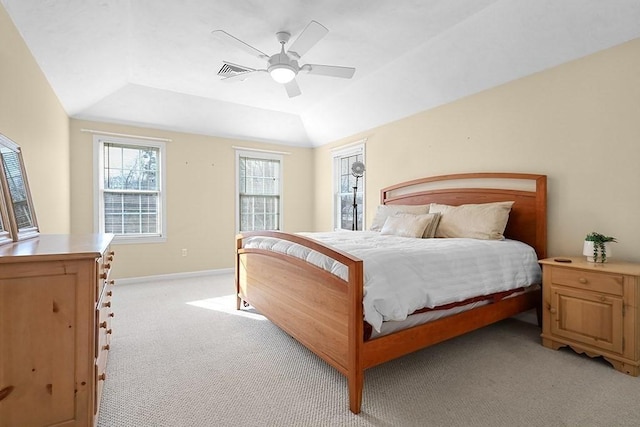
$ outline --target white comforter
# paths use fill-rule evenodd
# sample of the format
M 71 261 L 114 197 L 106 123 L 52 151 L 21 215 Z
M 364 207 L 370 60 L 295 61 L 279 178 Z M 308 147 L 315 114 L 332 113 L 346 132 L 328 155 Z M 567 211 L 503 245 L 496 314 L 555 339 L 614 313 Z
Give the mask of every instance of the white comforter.
M 416 310 L 426 307 L 431 308 L 468 299 L 472 297 L 523 287 L 541 282 L 541 272 L 534 249 L 521 242 L 510 240 L 499 241 L 456 238 L 438 239 L 428 239 L 397 237 L 370 231 L 338 231 L 321 233 L 299 233 L 328 245 L 347 252 L 363 260 L 364 266 L 364 289 L 363 308 L 365 320 L 379 332 L 383 321 L 393 320 L 400 321 Z M 304 259 L 333 273 L 346 280 L 347 274 L 345 266 L 303 246 L 272 238 L 250 238 L 245 243 L 245 247 L 259 247 L 289 254 Z

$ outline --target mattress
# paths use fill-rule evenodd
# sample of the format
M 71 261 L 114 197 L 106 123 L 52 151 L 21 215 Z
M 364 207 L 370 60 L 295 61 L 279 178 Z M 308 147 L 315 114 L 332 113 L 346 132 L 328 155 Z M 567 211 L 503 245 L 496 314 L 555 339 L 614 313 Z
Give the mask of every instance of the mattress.
M 463 302 L 452 307 L 447 308 L 435 309 L 423 312 L 417 312 L 406 317 L 406 319 L 399 321 L 389 321 L 383 322 L 379 331 L 373 330 L 373 328 L 365 326 L 365 340 L 374 339 L 399 331 L 457 314 L 495 302 L 502 299 L 506 299 L 521 295 L 527 292 L 533 292 L 541 289 L 540 285 L 536 284 L 528 287 L 515 290 L 502 298 L 494 298 L 490 297 L 483 300 L 476 300 L 472 299 L 472 302 L 466 303 Z
M 302 235 L 350 254 L 363 260 L 364 272 L 363 306 L 364 320 L 370 324 L 376 332 L 380 333 L 383 322 L 403 322 L 409 315 L 423 308 L 433 308 L 470 299 L 482 295 L 488 295 L 541 283 L 541 271 L 534 249 L 525 243 L 513 240 L 484 240 L 460 238 L 437 238 L 429 239 L 398 237 L 371 231 L 337 231 L 318 233 L 299 233 Z M 346 280 L 348 276 L 347 267 L 328 257 L 301 245 L 276 238 L 258 236 L 244 240 L 244 247 L 265 249 L 288 254 L 305 260 Z

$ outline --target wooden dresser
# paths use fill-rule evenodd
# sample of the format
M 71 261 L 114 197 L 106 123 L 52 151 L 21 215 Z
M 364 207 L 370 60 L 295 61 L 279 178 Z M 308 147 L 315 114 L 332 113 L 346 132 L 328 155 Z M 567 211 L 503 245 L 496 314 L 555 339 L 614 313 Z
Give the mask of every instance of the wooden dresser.
M 0 427 L 57 426 L 94 426 L 97 422 L 100 399 L 105 378 L 105 372 L 111 332 L 111 300 L 113 280 L 108 279 L 114 255 L 110 248 L 113 236 L 109 234 L 81 235 L 44 235 L 0 247 Z
M 569 346 L 577 352 L 584 353 L 591 357 L 602 356 L 617 370 L 636 377 L 640 372 L 640 327 L 639 323 L 640 281 L 640 264 L 615 262 L 599 263 L 588 263 L 584 257 L 578 258 L 569 258 L 571 263 L 558 262 L 551 258 L 540 261 L 543 268 L 543 322 L 542 345 L 555 349 L 564 346 Z

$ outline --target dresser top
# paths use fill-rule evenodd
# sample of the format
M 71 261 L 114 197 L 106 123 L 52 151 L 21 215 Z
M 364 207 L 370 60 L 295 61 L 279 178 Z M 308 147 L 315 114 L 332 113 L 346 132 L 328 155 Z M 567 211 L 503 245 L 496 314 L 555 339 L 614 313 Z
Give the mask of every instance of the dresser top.
M 631 275 L 636 276 L 640 276 L 640 264 L 628 262 L 610 261 L 603 263 L 595 263 L 586 261 L 586 257 L 557 257 L 540 260 L 539 263 L 545 265 L 551 265 L 573 269 L 587 270 L 599 272 Z M 554 261 L 557 259 L 568 259 L 572 262 L 562 262 Z
M 39 236 L 21 241 L 0 246 L 0 264 L 26 261 L 43 260 L 94 258 L 101 256 L 108 248 L 114 236 L 111 234 L 40 234 Z

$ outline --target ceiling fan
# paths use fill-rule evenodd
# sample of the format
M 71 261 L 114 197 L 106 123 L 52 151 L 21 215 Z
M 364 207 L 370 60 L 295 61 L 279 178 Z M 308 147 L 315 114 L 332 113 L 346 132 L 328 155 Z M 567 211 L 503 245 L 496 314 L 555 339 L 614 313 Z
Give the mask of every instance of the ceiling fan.
M 280 52 L 272 55 L 268 55 L 222 30 L 211 31 L 213 35 L 257 58 L 267 60 L 266 69 L 257 69 L 224 61 L 224 65 L 218 74 L 225 76 L 222 80 L 226 82 L 231 82 L 243 80 L 257 73 L 268 72 L 275 81 L 284 85 L 287 93 L 290 98 L 300 95 L 301 91 L 295 78 L 298 72 L 350 79 L 355 73 L 355 68 L 329 65 L 309 64 L 299 65 L 297 61 L 328 33 L 328 29 L 315 21 L 311 21 L 294 42 L 285 50 L 285 44 L 289 41 L 291 33 L 283 31 L 276 33 L 276 37 L 281 46 Z

